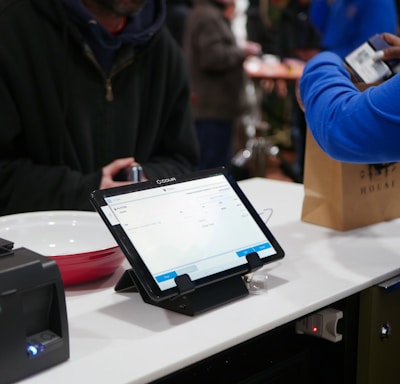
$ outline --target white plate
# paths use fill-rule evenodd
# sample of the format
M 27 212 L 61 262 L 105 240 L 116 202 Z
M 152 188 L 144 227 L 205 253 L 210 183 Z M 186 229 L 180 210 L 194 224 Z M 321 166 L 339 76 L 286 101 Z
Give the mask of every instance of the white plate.
M 10 241 L 14 243 L 14 248 L 24 247 L 43 255 L 48 256 L 57 256 L 84 253 L 111 248 L 117 245 L 109 230 L 96 212 L 74 211 L 43 211 L 18 214 L 0 217 L 0 237 Z

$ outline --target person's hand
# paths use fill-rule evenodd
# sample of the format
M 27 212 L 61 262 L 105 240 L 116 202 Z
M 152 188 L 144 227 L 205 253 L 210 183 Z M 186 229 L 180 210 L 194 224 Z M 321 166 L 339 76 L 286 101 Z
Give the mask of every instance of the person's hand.
M 382 39 L 391 47 L 376 51 L 373 58 L 376 61 L 383 60 L 387 60 L 400 59 L 400 38 L 397 36 L 390 33 L 382 33 L 381 35 Z M 347 69 L 351 76 L 351 80 L 353 83 L 360 91 L 364 91 L 372 86 L 376 86 L 381 84 L 385 80 L 380 80 L 375 82 L 369 83 L 365 83 L 359 80 L 350 67 L 345 64 L 346 69 Z
M 114 160 L 114 161 L 102 168 L 102 177 L 100 185 L 100 189 L 109 188 L 124 185 L 130 184 L 133 182 L 127 181 L 116 181 L 112 178 L 124 169 L 135 165 L 139 165 L 132 156 L 129 158 L 122 158 Z
M 250 41 L 246 41 L 243 48 L 247 56 L 258 56 L 262 54 L 262 52 L 261 45 L 258 43 Z
M 400 59 L 400 37 L 397 36 L 390 33 L 384 33 L 380 36 L 391 46 L 380 51 L 377 51 L 377 59 L 389 60 L 396 59 Z

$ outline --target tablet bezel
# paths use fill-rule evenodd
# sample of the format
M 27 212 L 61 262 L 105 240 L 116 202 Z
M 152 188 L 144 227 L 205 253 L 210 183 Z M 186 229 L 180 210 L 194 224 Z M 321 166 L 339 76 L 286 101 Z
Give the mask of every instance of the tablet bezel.
M 137 191 L 156 188 L 160 188 L 160 180 L 141 182 L 107 189 L 93 191 L 90 196 L 90 201 L 105 223 L 116 241 L 125 255 L 132 268 L 133 272 L 149 296 L 155 301 L 159 301 L 173 298 L 181 294 L 178 286 L 164 290 L 161 290 L 145 263 L 126 233 L 119 224 L 111 223 L 108 216 L 104 212 L 103 207 L 107 205 L 106 199 L 112 196 L 121 195 Z M 165 179 L 162 179 L 162 186 L 177 184 L 187 181 L 219 175 L 223 175 L 258 226 L 261 230 L 270 244 L 277 253 L 259 259 L 263 265 L 282 259 L 285 254 L 282 248 L 265 223 L 261 218 L 233 177 L 224 167 L 212 169 L 190 173 Z M 214 282 L 237 275 L 244 275 L 250 271 L 249 262 L 245 264 L 224 270 L 193 281 L 195 289 Z

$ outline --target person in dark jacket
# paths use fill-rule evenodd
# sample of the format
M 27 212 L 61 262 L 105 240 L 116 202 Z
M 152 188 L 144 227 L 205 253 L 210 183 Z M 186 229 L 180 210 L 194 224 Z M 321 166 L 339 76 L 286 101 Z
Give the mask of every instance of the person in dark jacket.
M 89 197 L 91 190 L 127 184 L 127 181 L 117 181 L 123 169 L 134 164 L 141 164 L 145 179 L 154 179 L 190 172 L 196 168 L 198 160 L 198 143 L 192 124 L 189 96 L 189 84 L 182 53 L 164 26 L 165 2 L 161 0 L 0 0 L 0 215 L 43 210 L 91 210 Z
M 266 54 L 278 54 L 278 44 L 279 32 L 276 27 L 276 21 L 272 21 L 269 16 L 269 4 L 268 0 L 248 0 L 248 6 L 246 12 L 246 28 L 247 38 L 252 41 L 257 42 L 261 45 L 262 52 Z
M 280 57 L 293 58 L 306 62 L 321 50 L 321 37 L 309 18 L 309 8 L 312 0 L 289 0 L 288 4 L 282 11 L 279 30 L 280 42 Z M 295 92 L 295 83 L 288 83 L 288 92 L 291 102 L 291 137 L 293 141 L 295 152 L 295 157 L 292 164 L 286 166 L 285 171 L 295 182 L 303 183 L 306 132 L 307 126 L 304 114 L 297 102 Z
M 245 85 L 246 77 L 243 67 L 243 63 L 247 55 L 258 54 L 262 51 L 259 44 L 247 42 L 244 47 L 239 46 L 231 27 L 231 22 L 235 14 L 235 0 L 197 0 L 194 5 L 187 21 L 184 39 L 184 50 L 189 69 L 192 95 L 192 106 L 196 129 L 200 145 L 200 169 L 204 169 L 222 166 L 230 167 L 232 136 L 235 120 L 243 114 L 247 107 L 247 102 L 245 98 Z
M 188 16 L 190 12 L 193 5 L 193 0 L 166 0 L 167 13 L 166 14 L 166 25 L 168 29 L 178 44 L 182 47 L 183 43 L 183 39 L 186 22 Z

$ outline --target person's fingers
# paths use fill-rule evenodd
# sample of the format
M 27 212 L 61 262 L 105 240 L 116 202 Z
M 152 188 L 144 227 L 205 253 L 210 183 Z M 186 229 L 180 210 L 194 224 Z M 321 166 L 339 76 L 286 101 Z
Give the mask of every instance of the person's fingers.
M 381 59 L 386 60 L 400 59 L 400 46 L 393 46 L 377 52 L 382 52 L 383 54 L 382 56 L 381 54 Z
M 396 36 L 396 35 L 389 33 L 384 33 L 380 36 L 391 46 L 400 46 L 400 37 Z
M 109 188 L 117 185 L 118 184 L 123 185 L 123 183 L 118 183 L 113 180 L 113 177 L 125 168 L 126 168 L 135 164 L 134 157 L 125 158 L 117 159 L 102 168 L 102 177 L 100 185 L 100 189 Z

